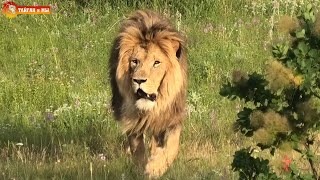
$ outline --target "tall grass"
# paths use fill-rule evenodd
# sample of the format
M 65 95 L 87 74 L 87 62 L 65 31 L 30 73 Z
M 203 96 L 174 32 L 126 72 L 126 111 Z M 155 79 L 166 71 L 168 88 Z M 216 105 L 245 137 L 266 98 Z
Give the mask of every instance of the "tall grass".
M 234 151 L 247 142 L 232 130 L 232 123 L 242 103 L 240 102 L 235 106 L 218 95 L 219 87 L 229 76 L 231 71 L 238 68 L 247 71 L 261 71 L 261 65 L 270 58 L 269 45 L 274 39 L 273 31 L 279 15 L 295 13 L 297 7 L 310 1 L 274 1 L 229 0 L 177 1 L 172 0 L 132 1 L 77 0 L 73 1 L 36 1 L 40 5 L 52 4 L 53 8 L 53 15 L 20 15 L 14 19 L 0 18 L 0 146 L 0 179 L 87 179 L 91 178 L 96 179 L 142 179 L 131 163 L 130 156 L 126 154 L 126 142 L 112 116 L 109 104 L 110 100 L 110 92 L 107 62 L 112 41 L 123 18 L 136 9 L 154 9 L 169 17 L 179 30 L 186 34 L 188 41 L 190 72 L 189 78 L 188 115 L 183 133 L 179 158 L 163 179 L 209 179 L 222 178 L 231 179 L 237 177 L 232 172 L 229 165 Z M 14 1 L 19 5 L 33 5 L 34 2 Z M 319 1 L 312 1 L 318 7 Z

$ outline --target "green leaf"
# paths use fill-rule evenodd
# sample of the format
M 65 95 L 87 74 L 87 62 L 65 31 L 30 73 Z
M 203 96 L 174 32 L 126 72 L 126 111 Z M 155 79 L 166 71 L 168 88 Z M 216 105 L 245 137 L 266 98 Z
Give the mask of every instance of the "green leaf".
M 308 56 L 313 57 L 311 58 L 316 58 L 320 55 L 319 54 L 318 50 L 314 49 L 312 49 L 308 52 Z
M 246 148 L 235 152 L 233 161 L 231 165 L 233 170 L 234 171 L 238 171 L 240 176 L 239 179 L 278 179 L 278 178 L 275 173 L 271 172 L 270 169 L 269 164 L 269 160 L 260 158 L 255 158 L 251 156 L 252 150 L 251 152 L 250 148 Z
M 294 174 L 299 174 L 300 172 L 296 166 L 295 164 L 291 163 L 290 162 L 290 166 L 289 166 L 291 170 Z
M 244 108 L 243 111 L 241 111 L 236 115 L 240 118 L 248 118 L 252 112 L 252 109 L 248 108 Z
M 310 16 L 309 12 L 304 12 L 304 17 L 306 20 L 310 20 Z
M 305 38 L 305 29 L 303 29 L 301 30 L 296 32 L 296 38 L 301 39 Z
M 310 20 L 311 22 L 315 22 L 316 18 L 315 14 L 312 12 L 310 15 Z
M 301 52 L 303 55 L 304 56 L 307 54 L 310 48 L 306 43 L 305 41 L 300 41 L 302 42 L 299 42 L 297 47 Z
M 312 174 L 303 174 L 299 176 L 301 179 L 306 180 L 314 180 L 314 178 Z
M 312 4 L 308 4 L 307 6 L 307 10 L 309 13 L 312 9 Z
M 292 134 L 291 136 L 291 140 L 296 141 L 294 142 L 299 142 L 299 138 L 296 134 Z
M 273 51 L 272 49 L 273 55 L 274 57 L 282 60 L 286 58 L 287 58 L 288 51 L 290 47 L 286 44 L 278 44 L 274 46 L 273 47 Z
M 300 57 L 301 55 L 301 54 L 299 49 L 294 49 L 293 52 L 296 57 Z
M 306 157 L 309 159 L 313 160 L 314 161 L 315 160 L 315 156 L 313 152 L 309 149 L 308 149 L 306 153 Z

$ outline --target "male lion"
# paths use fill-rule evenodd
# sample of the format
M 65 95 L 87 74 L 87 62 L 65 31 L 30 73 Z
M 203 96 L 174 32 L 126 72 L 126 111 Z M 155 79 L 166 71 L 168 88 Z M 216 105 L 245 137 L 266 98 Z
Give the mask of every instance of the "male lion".
M 122 23 L 119 34 L 114 42 L 109 63 L 112 92 L 112 106 L 116 119 L 120 121 L 124 132 L 128 137 L 130 148 L 135 164 L 144 169 L 144 173 L 150 178 L 159 177 L 164 173 L 172 163 L 177 155 L 179 146 L 179 141 L 182 123 L 185 115 L 185 111 L 187 78 L 187 59 L 182 35 L 178 32 L 169 24 L 168 20 L 151 11 L 137 11 Z M 147 160 L 145 153 L 144 134 L 151 134 L 151 147 L 150 156 Z

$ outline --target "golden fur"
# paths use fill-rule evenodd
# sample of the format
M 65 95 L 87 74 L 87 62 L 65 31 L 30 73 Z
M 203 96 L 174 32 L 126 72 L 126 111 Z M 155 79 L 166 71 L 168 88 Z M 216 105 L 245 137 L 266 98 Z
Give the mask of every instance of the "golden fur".
M 145 168 L 145 173 L 152 177 L 161 176 L 170 165 L 175 158 L 177 153 L 182 122 L 185 115 L 186 87 L 187 87 L 187 62 L 184 44 L 184 40 L 180 33 L 173 28 L 166 19 L 151 11 L 137 11 L 123 22 L 118 36 L 114 42 L 109 63 L 112 91 L 113 95 L 112 100 L 112 106 L 116 119 L 120 121 L 123 130 L 128 136 L 131 151 L 137 164 Z M 151 158 L 146 162 L 144 150 L 143 134 L 148 132 L 151 134 L 153 139 L 152 141 Z

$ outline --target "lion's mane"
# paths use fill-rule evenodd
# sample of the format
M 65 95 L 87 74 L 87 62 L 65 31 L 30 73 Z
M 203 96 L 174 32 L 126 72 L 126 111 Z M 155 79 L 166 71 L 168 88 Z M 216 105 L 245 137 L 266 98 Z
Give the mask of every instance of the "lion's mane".
M 111 89 L 112 87 L 112 108 L 116 119 L 122 123 L 124 133 L 143 133 L 150 130 L 153 134 L 158 134 L 162 133 L 171 127 L 181 124 L 184 118 L 185 113 L 187 82 L 187 62 L 185 44 L 183 36 L 171 26 L 168 20 L 151 11 L 137 11 L 122 23 L 119 34 L 114 41 L 109 62 Z M 157 44 L 162 51 L 166 54 L 170 52 L 171 45 L 167 45 L 169 41 L 174 41 L 179 43 L 179 48 L 176 52 L 176 56 L 170 58 L 170 61 L 176 61 L 173 66 L 168 67 L 159 87 L 159 97 L 153 110 L 145 112 L 138 110 L 134 105 L 134 97 L 128 93 L 132 88 L 131 83 L 128 57 L 127 53 L 135 46 L 145 47 L 149 43 Z

